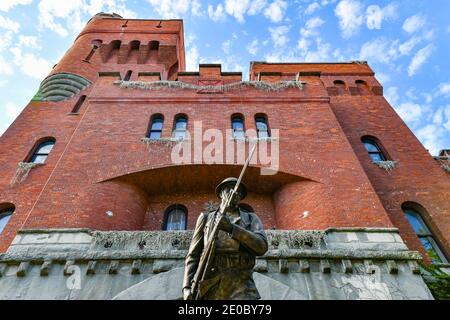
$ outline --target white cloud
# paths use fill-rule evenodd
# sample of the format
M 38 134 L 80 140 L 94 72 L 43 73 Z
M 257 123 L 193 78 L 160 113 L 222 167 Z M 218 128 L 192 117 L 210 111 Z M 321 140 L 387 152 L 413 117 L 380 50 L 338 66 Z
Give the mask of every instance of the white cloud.
M 418 14 L 417 14 L 410 17 L 405 20 L 403 26 L 403 30 L 409 33 L 413 33 L 417 31 L 425 25 L 426 19 L 422 16 Z
M 360 60 L 375 61 L 385 63 L 389 63 L 398 57 L 397 45 L 396 41 L 392 42 L 383 38 L 377 38 L 377 39 L 364 43 L 360 51 Z
M 441 83 L 439 86 L 439 94 L 445 96 L 450 96 L 450 82 L 446 83 Z
M 363 24 L 364 18 L 362 11 L 362 6 L 359 1 L 353 0 L 341 0 L 335 9 L 335 14 L 339 20 L 339 24 L 343 38 L 349 38 L 355 34 L 356 34 L 359 29 L 359 27 Z
M 219 4 L 216 8 L 215 10 L 212 5 L 208 5 L 208 16 L 209 16 L 211 20 L 216 21 L 214 22 L 220 21 L 225 19 L 225 12 L 223 7 L 222 4 Z
M 225 12 L 229 15 L 233 17 L 240 23 L 245 23 L 245 15 L 256 15 L 262 12 L 267 6 L 267 0 L 225 0 L 224 4 L 225 6 Z M 274 2 L 278 2 L 281 0 L 277 0 Z M 283 2 L 285 1 L 280 1 Z
M 224 53 L 228 55 L 230 52 L 231 46 L 231 42 L 232 44 L 231 40 L 228 40 L 222 43 L 222 49 Z
M 288 5 L 286 1 L 280 0 L 276 0 L 270 4 L 264 11 L 264 16 L 270 20 L 271 21 L 277 23 L 277 22 L 281 22 L 283 19 L 283 17 Z
M 55 32 L 61 36 L 66 37 L 69 33 L 67 29 L 59 23 L 54 20 L 58 18 L 68 19 L 72 15 L 78 10 L 80 10 L 83 4 L 82 0 L 65 1 L 55 0 L 43 0 L 38 4 L 39 14 L 39 20 L 40 26 L 45 27 Z
M 246 50 L 252 55 L 256 55 L 258 51 L 259 47 L 258 44 L 258 40 L 256 39 L 254 40 L 246 46 Z
M 309 4 L 307 8 L 306 8 L 304 12 L 306 15 L 310 15 L 314 13 L 316 10 L 320 9 L 321 6 L 320 5 L 318 2 L 314 2 L 310 4 Z
M 13 33 L 12 31 L 8 31 L 3 34 L 0 34 L 0 52 L 1 52 L 10 47 L 11 43 L 12 43 Z
M 11 31 L 15 33 L 18 33 L 20 28 L 20 23 L 19 23 L 8 18 L 6 18 L 0 15 L 0 28 L 2 28 Z
M 402 55 L 407 55 L 413 50 L 415 46 L 421 42 L 421 38 L 419 37 L 412 37 L 412 38 L 405 42 L 399 45 L 399 53 Z
M 316 38 L 316 50 L 314 51 L 308 51 L 304 57 L 304 61 L 307 62 L 321 62 L 328 61 L 330 58 L 331 48 L 330 44 L 326 43 L 324 43 L 320 38 Z
M 422 110 L 421 106 L 417 104 L 409 102 L 406 102 L 401 104 L 396 107 L 394 105 L 394 108 L 400 117 L 406 122 L 414 122 L 420 120 L 421 117 L 423 113 Z
M 69 33 L 78 34 L 85 25 L 86 21 L 93 15 L 99 12 L 115 12 L 127 18 L 133 19 L 137 17 L 136 13 L 126 8 L 125 0 L 73 0 L 69 1 L 53 0 L 41 0 L 38 5 L 39 15 L 39 26 L 42 28 L 48 28 L 63 37 L 69 36 Z
M 198 70 L 198 66 L 200 59 L 199 60 L 199 55 L 197 47 L 194 45 L 193 45 L 187 50 L 186 55 L 186 69 L 187 71 L 191 71 Z
M 408 74 L 410 77 L 416 74 L 416 73 L 420 68 L 427 60 L 431 55 L 434 50 L 434 45 L 430 44 L 425 47 L 419 50 L 415 55 L 411 61 L 410 65 L 408 67 Z
M 34 78 L 41 79 L 48 75 L 52 68 L 52 64 L 47 60 L 32 53 L 23 53 L 20 45 L 9 50 L 14 54 L 14 64 L 19 67 L 24 74 Z
M 390 80 L 390 76 L 388 74 L 381 72 L 377 72 L 376 75 L 376 77 L 381 84 L 383 85 L 389 82 Z
M 441 148 L 445 142 L 443 138 L 445 135 L 445 129 L 441 126 L 434 124 L 428 124 L 418 130 L 417 131 L 417 135 L 419 139 L 429 151 L 433 155 L 437 155 Z
M 446 130 L 450 131 L 450 105 L 446 105 L 448 106 L 443 107 L 443 112 L 445 116 L 446 120 L 446 122 L 444 124 L 444 128 L 445 126 Z M 448 144 L 447 146 L 444 147 L 448 147 Z
M 318 34 L 319 33 L 315 30 L 319 27 L 322 26 L 325 22 L 325 21 L 318 17 L 317 17 L 309 19 L 305 24 L 305 27 L 300 29 L 300 34 L 304 37 L 317 36 Z
M 200 8 L 201 6 L 198 0 L 147 0 L 152 6 L 158 15 L 165 19 L 181 18 L 190 12 L 193 15 L 200 15 Z
M 388 5 L 382 9 L 377 5 L 370 5 L 366 10 L 366 24 L 368 29 L 381 29 L 381 27 L 383 20 L 391 18 L 395 16 L 396 5 L 390 4 Z
M 386 91 L 384 95 L 387 101 L 393 106 L 397 105 L 397 104 L 399 100 L 398 88 L 396 87 L 389 87 Z
M 40 49 L 40 47 L 38 43 L 38 38 L 35 36 L 28 36 L 20 35 L 19 38 L 19 44 L 24 46 L 36 49 Z
M 225 3 L 225 11 L 230 15 L 234 17 L 238 20 L 238 22 L 242 23 L 245 21 L 244 16 L 247 11 L 249 8 L 249 0 L 226 0 Z
M 5 104 L 0 105 L 0 113 L 3 117 L 0 117 L 0 136 L 4 133 L 11 123 L 21 112 L 24 108 L 25 107 L 20 107 L 14 103 L 10 102 L 8 102 Z
M 12 120 L 13 120 L 20 114 L 23 109 L 23 107 L 19 107 L 19 106 L 11 102 L 7 102 L 5 106 L 5 113 L 8 118 Z
M 250 4 L 248 11 L 248 14 L 251 15 L 256 15 L 260 13 L 266 6 L 267 4 L 267 0 L 253 0 Z
M 0 10 L 3 11 L 7 12 L 14 7 L 18 5 L 27 5 L 32 3 L 32 0 L 0 0 Z
M 0 75 L 11 75 L 13 74 L 13 70 L 10 63 L 8 62 L 0 55 Z
M 287 34 L 289 31 L 289 27 L 287 26 L 279 26 L 277 27 L 271 27 L 270 26 L 269 31 L 271 35 L 271 38 L 273 42 L 275 47 L 282 47 L 286 45 L 289 40 Z
M 396 60 L 405 55 L 410 55 L 411 51 L 423 40 L 419 37 L 413 37 L 405 42 L 402 43 L 398 40 L 391 40 L 381 37 L 372 40 L 364 43 L 360 51 L 360 60 L 375 61 L 380 62 L 388 64 Z

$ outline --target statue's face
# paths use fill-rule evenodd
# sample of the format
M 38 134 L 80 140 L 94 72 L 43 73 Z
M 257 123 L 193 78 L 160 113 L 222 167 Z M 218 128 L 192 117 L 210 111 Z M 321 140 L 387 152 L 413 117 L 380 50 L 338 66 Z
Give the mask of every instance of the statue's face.
M 221 196 L 222 202 L 224 202 L 228 199 L 231 194 L 233 190 L 232 188 L 227 186 L 226 188 L 225 186 L 221 192 Z M 235 206 L 239 203 L 240 199 L 239 193 L 237 193 L 237 194 L 232 200 L 230 204 L 232 205 L 230 206 Z

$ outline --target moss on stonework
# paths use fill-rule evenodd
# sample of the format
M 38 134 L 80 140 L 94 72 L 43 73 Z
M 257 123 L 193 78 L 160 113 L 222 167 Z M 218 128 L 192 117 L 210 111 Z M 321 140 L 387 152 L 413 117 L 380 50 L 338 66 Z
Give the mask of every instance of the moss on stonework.
M 422 270 L 423 279 L 431 292 L 433 296 L 436 300 L 450 300 L 450 274 L 443 271 L 438 267 L 433 265 L 427 265 L 420 263 Z
M 31 101 L 43 101 L 43 98 L 40 91 L 38 91 L 34 96 Z

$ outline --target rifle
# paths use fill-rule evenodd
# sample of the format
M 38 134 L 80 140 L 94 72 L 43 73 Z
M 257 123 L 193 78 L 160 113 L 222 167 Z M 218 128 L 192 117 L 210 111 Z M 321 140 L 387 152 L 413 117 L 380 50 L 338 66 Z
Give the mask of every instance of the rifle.
M 191 290 L 192 296 L 195 300 L 199 300 L 200 296 L 200 291 L 199 287 L 206 276 L 214 257 L 216 240 L 219 231 L 218 227 L 218 223 L 215 223 L 209 238 L 207 240 L 207 244 L 203 251 L 195 274 L 192 281 Z M 240 185 L 245 172 L 256 149 L 256 143 L 251 151 L 249 156 L 244 165 L 237 182 L 232 192 L 225 202 L 225 206 L 215 212 L 214 221 L 216 221 L 217 217 L 217 213 L 221 218 L 225 213 L 227 209 L 228 209 L 233 198 L 237 192 Z

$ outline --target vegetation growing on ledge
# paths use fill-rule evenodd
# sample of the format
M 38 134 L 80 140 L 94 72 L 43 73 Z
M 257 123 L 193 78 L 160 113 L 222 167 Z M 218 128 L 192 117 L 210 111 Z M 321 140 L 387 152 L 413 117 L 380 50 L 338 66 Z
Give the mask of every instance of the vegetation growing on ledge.
M 300 81 L 283 81 L 273 84 L 262 81 L 243 81 L 222 85 L 198 85 L 177 81 L 170 81 L 166 80 L 149 82 L 135 81 L 125 81 L 119 80 L 114 82 L 114 84 L 118 85 L 122 88 L 149 90 L 155 90 L 168 88 L 171 89 L 182 89 L 213 92 L 225 92 L 239 89 L 242 87 L 252 87 L 256 89 L 271 92 L 277 92 L 291 88 L 296 88 L 303 91 L 304 82 Z
M 450 275 L 444 271 L 443 272 L 439 266 L 431 265 L 426 265 L 422 263 L 420 265 L 423 270 L 422 273 L 425 282 L 436 300 L 450 300 Z
M 11 186 L 15 186 L 15 185 L 19 184 L 25 180 L 29 174 L 30 171 L 35 167 L 39 166 L 40 164 L 35 163 L 23 162 L 19 162 L 14 176 L 13 177 L 10 183 Z
M 279 138 L 277 137 L 259 137 L 253 138 L 249 137 L 241 138 L 236 137 L 232 137 L 231 141 L 232 140 L 233 140 L 237 142 L 246 143 L 253 143 L 266 142 L 270 143 L 270 142 L 279 140 Z
M 188 140 L 186 139 L 182 139 L 170 137 L 171 138 L 161 138 L 157 139 L 145 138 L 141 138 L 141 142 L 142 142 L 148 145 L 148 146 L 153 145 L 161 145 L 165 146 L 169 148 L 174 146 L 176 144 Z
M 397 161 L 393 161 L 389 160 L 387 161 L 375 161 L 374 163 L 379 167 L 389 172 L 393 170 L 396 167 Z

